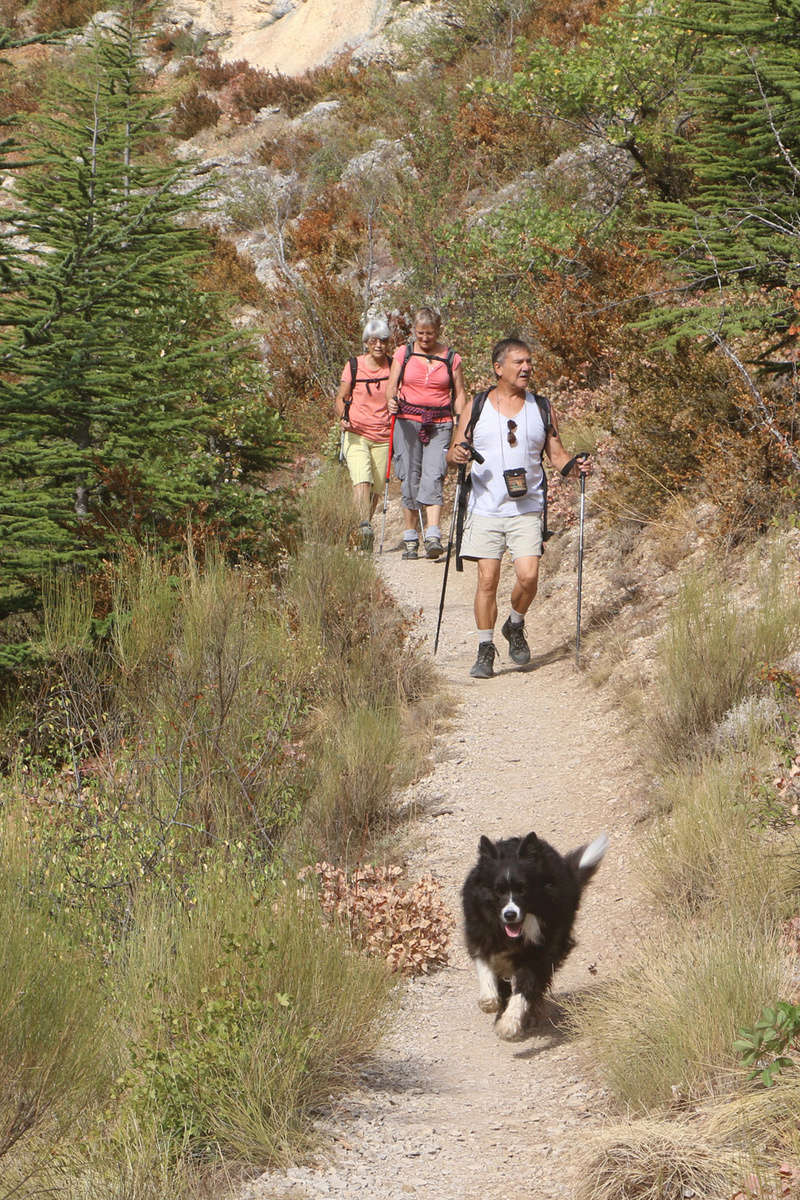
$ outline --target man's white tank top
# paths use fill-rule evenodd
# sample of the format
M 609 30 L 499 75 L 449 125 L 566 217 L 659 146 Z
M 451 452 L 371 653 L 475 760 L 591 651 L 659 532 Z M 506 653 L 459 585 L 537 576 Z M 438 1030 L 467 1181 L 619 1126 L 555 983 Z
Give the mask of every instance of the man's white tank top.
M 468 511 L 485 516 L 507 516 L 543 510 L 543 478 L 542 455 L 546 434 L 538 403 L 531 392 L 526 392 L 525 402 L 519 414 L 513 419 L 516 423 L 516 446 L 510 446 L 508 439 L 508 418 L 502 416 L 494 406 L 491 397 L 487 397 L 473 433 L 473 446 L 486 459 L 483 464 L 473 461 L 470 473 L 472 484 L 469 496 Z M 503 473 L 506 469 L 524 467 L 526 474 L 527 494 L 515 500 L 508 495 Z

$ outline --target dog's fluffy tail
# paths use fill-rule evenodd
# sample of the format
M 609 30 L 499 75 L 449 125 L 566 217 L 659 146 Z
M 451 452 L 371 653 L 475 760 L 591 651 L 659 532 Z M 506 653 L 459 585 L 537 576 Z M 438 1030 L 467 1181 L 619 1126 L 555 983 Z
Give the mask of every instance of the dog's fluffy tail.
M 589 844 L 571 852 L 567 857 L 574 867 L 579 878 L 582 887 L 592 878 L 608 847 L 610 841 L 604 832 L 596 838 Z

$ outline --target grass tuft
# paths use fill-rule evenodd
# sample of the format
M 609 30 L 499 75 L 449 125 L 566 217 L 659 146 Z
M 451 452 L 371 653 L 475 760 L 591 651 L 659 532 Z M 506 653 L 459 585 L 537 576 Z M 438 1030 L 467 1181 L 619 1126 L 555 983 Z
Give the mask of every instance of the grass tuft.
M 610 1128 L 592 1138 L 587 1148 L 579 1152 L 574 1200 L 684 1200 L 688 1196 L 699 1200 L 729 1200 L 743 1174 L 740 1157 L 705 1138 L 697 1126 L 682 1122 L 650 1119 Z

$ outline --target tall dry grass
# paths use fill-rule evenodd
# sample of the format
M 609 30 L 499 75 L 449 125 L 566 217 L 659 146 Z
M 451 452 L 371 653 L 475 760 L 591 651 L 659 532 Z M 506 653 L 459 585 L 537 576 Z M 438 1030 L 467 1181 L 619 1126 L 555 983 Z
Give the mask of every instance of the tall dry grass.
M 786 913 L 792 886 L 787 864 L 775 853 L 758 821 L 752 781 L 769 770 L 769 745 L 766 737 L 757 737 L 740 753 L 730 752 L 708 758 L 696 768 L 679 768 L 663 784 L 669 814 L 658 817 L 644 840 L 644 882 L 662 911 L 680 922 L 703 916 L 711 909 L 736 910 L 750 926 L 765 917 L 769 923 Z
M 724 716 L 755 689 L 759 664 L 780 662 L 800 641 L 800 597 L 777 550 L 769 562 L 755 569 L 750 601 L 745 603 L 723 579 L 719 572 L 711 569 L 694 575 L 684 583 L 672 612 L 661 647 L 656 701 L 647 726 L 653 756 L 661 769 L 704 758 L 714 729 Z
M 690 1102 L 724 1090 L 738 1068 L 733 1046 L 739 1026 L 750 1023 L 768 1001 L 782 994 L 787 982 L 786 960 L 778 943 L 778 929 L 762 919 L 749 926 L 738 911 L 717 910 L 695 925 L 686 923 L 649 935 L 637 959 L 613 981 L 578 1000 L 573 1009 L 573 1025 L 591 1047 L 593 1057 L 619 1100 L 641 1112 L 672 1103 L 677 1097 Z

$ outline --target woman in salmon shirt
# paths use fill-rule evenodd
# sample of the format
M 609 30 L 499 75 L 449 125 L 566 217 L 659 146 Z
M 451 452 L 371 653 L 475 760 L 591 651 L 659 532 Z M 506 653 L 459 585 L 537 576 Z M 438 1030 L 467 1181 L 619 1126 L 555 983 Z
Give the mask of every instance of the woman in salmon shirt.
M 364 325 L 362 337 L 366 352 L 345 364 L 335 402 L 336 411 L 341 420 L 344 458 L 349 471 L 361 520 L 359 530 L 362 548 L 371 551 L 374 540 L 371 518 L 387 474 L 391 421 L 387 406 L 387 389 L 392 361 L 388 351 L 390 332 L 387 322 L 381 318 L 373 318 Z
M 397 414 L 393 446 L 396 473 L 401 480 L 405 522 L 403 559 L 418 558 L 420 512 L 426 510 L 424 541 L 426 557 L 436 560 L 443 552 L 440 524 L 443 495 L 443 479 L 447 469 L 446 457 L 453 427 L 453 417 L 459 416 L 466 402 L 461 357 L 440 340 L 441 318 L 432 308 L 422 307 L 414 314 L 413 339 L 406 348 L 395 353 L 388 388 L 388 412 Z

